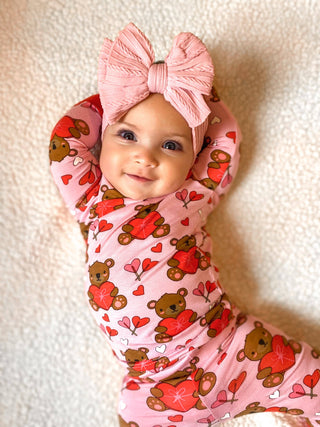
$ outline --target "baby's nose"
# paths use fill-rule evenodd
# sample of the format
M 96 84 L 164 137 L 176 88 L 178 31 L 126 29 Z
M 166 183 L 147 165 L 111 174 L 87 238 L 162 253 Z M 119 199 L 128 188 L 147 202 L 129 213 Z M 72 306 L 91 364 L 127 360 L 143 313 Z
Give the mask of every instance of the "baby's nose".
M 151 150 L 142 149 L 144 150 L 140 150 L 136 153 L 134 158 L 135 162 L 142 166 L 146 167 L 150 167 L 154 168 L 154 167 L 158 166 L 158 162 L 153 154 Z

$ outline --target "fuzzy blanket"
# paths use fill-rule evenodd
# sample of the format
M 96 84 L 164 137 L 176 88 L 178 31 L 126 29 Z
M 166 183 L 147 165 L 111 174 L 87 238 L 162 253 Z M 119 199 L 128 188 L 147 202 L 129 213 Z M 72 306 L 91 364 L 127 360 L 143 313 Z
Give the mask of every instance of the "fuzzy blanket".
M 91 318 L 83 292 L 85 250 L 78 226 L 64 206 L 50 176 L 47 149 L 52 127 L 71 105 L 97 91 L 97 58 L 104 37 L 114 38 L 128 22 L 133 21 L 151 40 L 159 60 L 170 50 L 173 37 L 181 31 L 192 31 L 204 41 L 213 57 L 216 73 L 215 82 L 220 94 L 237 117 L 243 133 L 242 158 L 238 175 L 231 191 L 211 217 L 208 229 L 213 235 L 216 262 L 220 267 L 222 283 L 233 300 L 242 308 L 281 328 L 288 334 L 320 348 L 320 263 L 319 182 L 320 144 L 319 31 L 320 9 L 318 0 L 228 0 L 137 0 L 133 1 L 99 0 L 2 0 L 0 5 L 1 85 L 1 254 L 1 335 L 0 422 L 2 427 L 111 427 L 117 425 L 116 404 L 122 371 L 115 361 L 105 339 Z M 225 426 L 299 426 L 299 418 L 264 413 L 226 422 Z

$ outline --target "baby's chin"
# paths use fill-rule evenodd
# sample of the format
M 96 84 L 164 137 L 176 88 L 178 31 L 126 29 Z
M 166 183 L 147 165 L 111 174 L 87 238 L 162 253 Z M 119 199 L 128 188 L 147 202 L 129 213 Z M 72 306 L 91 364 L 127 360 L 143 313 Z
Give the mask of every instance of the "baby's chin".
M 176 185 L 172 184 L 163 188 L 154 184 L 154 182 L 150 182 L 133 178 L 127 178 L 129 182 L 129 185 L 118 185 L 117 182 L 114 182 L 104 175 L 106 179 L 109 183 L 112 188 L 116 190 L 120 193 L 126 198 L 138 201 L 140 201 L 162 197 L 164 197 L 179 190 L 181 187 L 182 183 L 177 182 Z

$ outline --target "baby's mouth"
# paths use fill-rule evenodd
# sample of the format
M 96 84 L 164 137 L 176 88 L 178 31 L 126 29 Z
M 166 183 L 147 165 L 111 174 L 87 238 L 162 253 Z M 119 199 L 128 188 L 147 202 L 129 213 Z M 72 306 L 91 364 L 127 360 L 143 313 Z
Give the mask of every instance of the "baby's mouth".
M 133 174 L 131 174 L 127 173 L 126 175 L 130 178 L 138 182 L 152 182 L 153 180 L 149 178 L 146 177 Z

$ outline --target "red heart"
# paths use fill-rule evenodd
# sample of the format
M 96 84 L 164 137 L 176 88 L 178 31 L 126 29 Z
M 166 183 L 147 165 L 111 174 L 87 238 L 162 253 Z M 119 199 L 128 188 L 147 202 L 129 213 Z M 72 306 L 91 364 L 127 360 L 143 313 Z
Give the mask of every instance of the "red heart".
M 130 381 L 126 384 L 126 388 L 129 390 L 136 390 L 140 389 L 140 386 L 134 381 Z
M 183 416 L 181 415 L 176 415 L 174 416 L 170 416 L 169 415 L 168 420 L 174 422 L 179 422 L 183 421 Z
M 246 373 L 244 370 L 243 373 L 242 371 L 238 377 L 238 378 L 232 380 L 230 383 L 228 388 L 230 392 L 235 393 L 236 393 L 242 384 L 246 377 Z
M 101 220 L 99 223 L 99 232 L 103 232 L 108 230 L 112 228 L 113 226 L 113 224 L 109 223 L 105 220 Z
M 105 310 L 108 310 L 111 306 L 113 299 L 114 298 L 110 295 L 114 288 L 114 287 L 113 283 L 109 282 L 105 282 L 98 288 L 97 286 L 93 285 L 90 286 L 89 291 L 93 296 L 93 301 L 100 307 Z
M 109 317 L 107 313 L 105 313 L 102 319 L 107 322 L 111 321 L 110 320 Z
M 293 390 L 294 391 L 289 394 L 289 398 L 293 398 L 292 399 L 301 397 L 305 395 L 305 391 L 302 386 L 303 385 L 298 384 L 294 384 L 292 388 Z
M 162 252 L 162 243 L 158 243 L 157 245 L 151 248 L 151 251 L 155 253 L 159 253 Z
M 101 244 L 95 249 L 95 253 L 100 253 L 101 248 Z
M 214 282 L 206 281 L 206 288 L 209 293 L 213 292 L 216 288 L 217 287 L 216 282 Z
M 260 362 L 259 370 L 266 368 L 272 368 L 273 372 L 283 372 L 287 370 L 295 364 L 295 355 L 290 345 L 285 343 L 282 336 L 278 335 L 275 335 L 272 340 L 272 350 L 263 357 Z
M 137 289 L 134 292 L 133 290 L 133 295 L 137 296 L 144 295 L 144 287 L 143 285 L 139 285 Z
M 88 183 L 92 184 L 94 182 L 95 178 L 95 176 L 94 174 L 90 169 L 84 176 L 80 178 L 79 183 L 80 185 L 84 185 Z
M 159 398 L 168 408 L 182 412 L 186 412 L 195 406 L 199 399 L 198 397 L 193 397 L 194 391 L 194 384 L 192 380 L 186 380 L 175 386 L 165 383 L 160 383 L 155 387 L 163 392 L 163 396 Z
M 200 194 L 195 191 L 191 191 L 190 194 L 190 200 L 193 201 L 201 200 L 204 196 L 203 194 Z
M 143 271 L 147 271 L 154 267 L 154 266 L 158 264 L 158 261 L 151 261 L 151 259 L 150 258 L 146 258 L 145 261 L 144 259 L 142 265 Z
M 106 326 L 106 330 L 110 337 L 118 335 L 118 331 L 114 329 L 112 329 L 108 326 Z
M 72 175 L 68 174 L 61 177 L 62 180 L 65 185 L 69 185 L 68 184 L 72 177 Z
M 227 137 L 232 139 L 235 144 L 236 134 L 236 132 L 234 131 L 229 131 L 231 132 L 227 132 L 226 135 Z
M 189 224 L 189 218 L 188 217 L 186 218 L 182 220 L 181 219 L 181 224 L 185 226 L 188 226 Z
M 220 365 L 223 361 L 227 355 L 227 354 L 225 351 L 220 358 L 218 362 L 218 365 Z
M 311 388 L 315 387 L 315 386 L 318 382 L 320 378 L 320 370 L 318 369 L 316 369 L 312 375 L 306 375 L 303 381 L 305 385 Z
M 135 316 L 132 318 L 132 322 L 135 327 L 138 328 L 143 326 L 150 322 L 150 318 L 144 317 L 146 318 L 140 318 L 139 316 Z

